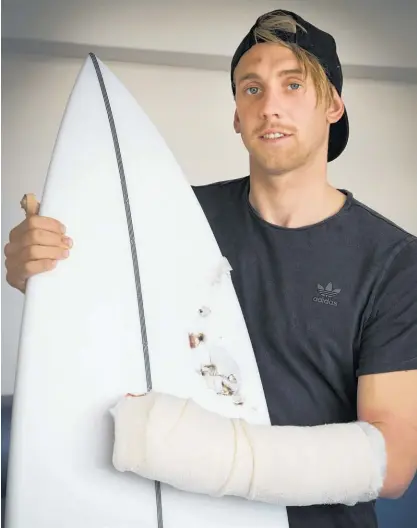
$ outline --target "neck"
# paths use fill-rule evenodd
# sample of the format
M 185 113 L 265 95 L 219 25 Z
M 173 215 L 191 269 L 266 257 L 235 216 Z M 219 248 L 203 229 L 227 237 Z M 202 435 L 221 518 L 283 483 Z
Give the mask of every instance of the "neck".
M 346 199 L 345 195 L 330 185 L 327 181 L 326 166 L 323 170 L 315 172 L 313 167 L 304 167 L 292 172 L 276 176 L 263 174 L 251 167 L 250 180 L 250 190 L 249 199 L 251 204 L 261 217 L 269 223 L 288 228 L 294 228 L 303 227 L 317 223 L 337 213 L 343 205 Z

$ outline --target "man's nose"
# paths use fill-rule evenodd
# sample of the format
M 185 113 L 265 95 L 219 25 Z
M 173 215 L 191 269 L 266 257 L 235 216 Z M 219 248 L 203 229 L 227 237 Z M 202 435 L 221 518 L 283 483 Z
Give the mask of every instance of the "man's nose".
M 278 91 L 271 88 L 269 88 L 264 91 L 259 110 L 260 112 L 260 117 L 265 120 L 270 120 L 273 118 L 280 118 L 283 113 L 282 103 L 283 103 L 281 95 L 276 92 Z

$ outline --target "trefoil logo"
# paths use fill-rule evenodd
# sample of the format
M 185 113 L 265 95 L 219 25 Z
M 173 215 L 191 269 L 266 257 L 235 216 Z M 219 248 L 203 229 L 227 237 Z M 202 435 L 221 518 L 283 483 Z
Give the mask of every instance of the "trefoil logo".
M 342 290 L 337 288 L 333 289 L 333 285 L 330 281 L 325 288 L 320 284 L 317 285 L 317 290 L 318 296 L 313 297 L 313 301 L 318 303 L 335 306 L 339 305 L 334 299 Z

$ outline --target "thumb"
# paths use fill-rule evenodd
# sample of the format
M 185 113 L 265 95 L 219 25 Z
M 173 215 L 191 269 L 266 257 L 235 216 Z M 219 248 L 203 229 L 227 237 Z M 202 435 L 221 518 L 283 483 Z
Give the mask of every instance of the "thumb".
M 37 200 L 35 195 L 33 194 L 25 194 L 22 199 L 20 203 L 22 208 L 25 210 L 26 216 L 27 217 L 34 215 L 37 215 L 39 212 L 40 204 Z

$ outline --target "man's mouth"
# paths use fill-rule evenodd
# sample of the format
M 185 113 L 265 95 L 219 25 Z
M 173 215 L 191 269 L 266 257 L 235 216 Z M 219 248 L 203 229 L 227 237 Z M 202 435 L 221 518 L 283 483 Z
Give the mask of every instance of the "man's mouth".
M 268 133 L 260 136 L 261 139 L 278 139 L 286 136 L 286 134 L 278 132 L 274 132 L 276 133 Z

